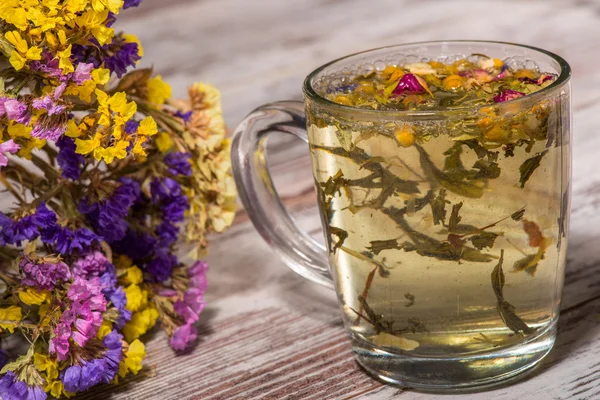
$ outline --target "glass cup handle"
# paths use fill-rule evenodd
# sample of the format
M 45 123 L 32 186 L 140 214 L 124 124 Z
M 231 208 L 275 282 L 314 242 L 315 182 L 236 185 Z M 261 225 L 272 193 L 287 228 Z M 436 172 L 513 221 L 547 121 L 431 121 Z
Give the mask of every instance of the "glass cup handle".
M 293 135 L 308 143 L 305 114 L 303 103 L 295 101 L 282 101 L 264 105 L 251 112 L 238 126 L 233 137 L 231 155 L 233 172 L 241 200 L 253 224 L 264 239 L 278 254 L 289 267 L 303 277 L 327 287 L 333 288 L 333 281 L 330 274 L 327 252 L 324 246 L 317 242 L 295 224 L 276 192 L 266 164 L 266 140 L 269 134 L 275 132 Z

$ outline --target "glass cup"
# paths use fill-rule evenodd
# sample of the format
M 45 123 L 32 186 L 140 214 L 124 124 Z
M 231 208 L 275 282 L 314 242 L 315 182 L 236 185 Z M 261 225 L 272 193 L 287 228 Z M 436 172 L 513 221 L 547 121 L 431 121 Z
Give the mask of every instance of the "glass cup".
M 305 103 L 290 101 L 267 104 L 253 111 L 238 127 L 233 138 L 232 155 L 234 174 L 242 201 L 255 227 L 289 267 L 304 277 L 335 289 L 357 360 L 369 372 L 387 382 L 433 391 L 494 385 L 532 369 L 553 348 L 563 285 L 569 212 L 570 148 L 570 69 L 565 60 L 545 50 L 502 42 L 449 41 L 408 44 L 371 50 L 335 60 L 313 71 L 304 82 Z M 498 58 L 514 68 L 535 68 L 558 75 L 554 83 L 535 93 L 502 103 L 483 106 L 421 111 L 385 111 L 359 108 L 334 103 L 326 98 L 327 90 L 347 84 L 352 76 L 393 65 L 432 60 L 449 63 L 476 53 Z M 273 131 L 296 136 L 309 144 L 326 248 L 297 228 L 275 191 L 266 165 L 265 140 Z

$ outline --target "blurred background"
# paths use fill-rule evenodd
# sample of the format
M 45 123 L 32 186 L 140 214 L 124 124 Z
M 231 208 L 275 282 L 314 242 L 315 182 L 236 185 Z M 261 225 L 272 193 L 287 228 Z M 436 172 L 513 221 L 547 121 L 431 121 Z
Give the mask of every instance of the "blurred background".
M 301 85 L 304 77 L 323 63 L 351 53 L 375 47 L 418 41 L 460 39 L 497 40 L 526 44 L 544 48 L 563 56 L 573 66 L 574 107 L 579 108 L 600 97 L 600 45 L 600 0 L 560 0 L 556 1 L 492 0 L 449 1 L 445 0 L 290 0 L 144 0 L 139 8 L 124 11 L 120 16 L 117 27 L 138 35 L 145 49 L 144 64 L 153 66 L 173 87 L 175 96 L 184 96 L 187 85 L 198 79 L 214 83 L 222 92 L 225 117 L 231 129 L 250 111 L 265 102 L 287 99 L 301 99 Z

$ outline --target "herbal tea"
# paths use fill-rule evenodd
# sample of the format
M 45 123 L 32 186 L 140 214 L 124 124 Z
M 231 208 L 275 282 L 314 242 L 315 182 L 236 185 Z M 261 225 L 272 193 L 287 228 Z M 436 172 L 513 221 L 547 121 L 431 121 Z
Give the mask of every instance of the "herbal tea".
M 346 322 L 354 339 L 388 352 L 427 357 L 471 355 L 524 344 L 554 328 L 558 315 L 566 246 L 564 241 L 568 169 L 562 157 L 568 144 L 562 142 L 561 102 L 549 97 L 524 107 L 517 101 L 510 112 L 497 112 L 501 103 L 531 94 L 551 84 L 558 77 L 538 70 L 533 62 L 510 59 L 500 60 L 478 54 L 465 58 L 381 66 L 370 73 L 324 77 L 315 90 L 334 103 L 366 110 L 415 111 L 446 111 L 450 117 L 436 120 L 385 119 L 380 122 L 353 120 L 319 108 L 318 104 L 308 103 L 308 131 L 319 202 L 328 243 L 332 271 Z M 470 114 L 460 113 L 467 106 L 478 111 Z

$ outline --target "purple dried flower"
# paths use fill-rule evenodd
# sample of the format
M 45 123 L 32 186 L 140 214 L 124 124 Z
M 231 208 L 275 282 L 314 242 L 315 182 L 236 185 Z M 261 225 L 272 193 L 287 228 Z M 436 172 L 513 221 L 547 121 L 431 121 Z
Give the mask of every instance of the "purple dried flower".
M 81 62 L 90 63 L 97 68 L 104 63 L 104 67 L 115 73 L 120 78 L 125 73 L 129 67 L 135 66 L 140 59 L 138 44 L 126 41 L 122 36 L 115 36 L 111 43 L 101 46 L 92 38 L 92 42 L 96 45 L 72 45 L 72 56 L 77 60 Z
M 189 110 L 191 111 L 183 112 L 178 110 L 175 114 L 175 116 L 180 118 L 186 123 L 188 123 L 190 120 L 193 113 L 193 111 Z
M 132 119 L 129 119 L 125 124 L 125 132 L 128 134 L 134 134 L 137 130 L 138 128 L 140 123 L 139 122 Z
M 190 287 L 194 287 L 199 289 L 206 292 L 207 284 L 206 274 L 208 270 L 208 264 L 204 261 L 197 261 L 193 266 L 188 269 L 189 285 Z
M 136 7 L 140 4 L 142 0 L 125 0 L 123 5 L 123 9 L 131 8 L 132 7 Z
M 79 85 L 83 84 L 86 81 L 92 79 L 91 72 L 94 66 L 92 63 L 79 63 L 76 68 L 73 74 L 72 79 L 74 81 Z
M 24 381 L 18 380 L 12 371 L 8 371 L 0 380 L 0 397 L 4 400 L 44 400 L 48 397 L 41 387 L 35 386 L 28 386 Z
M 81 166 L 84 164 L 85 160 L 83 156 L 75 152 L 76 146 L 74 140 L 63 135 L 56 143 L 59 149 L 56 159 L 62 171 L 62 176 L 65 178 L 75 180 L 79 178 L 81 173 Z
M 494 97 L 493 99 L 496 103 L 509 101 L 517 98 L 525 96 L 525 93 L 524 93 L 509 89 L 506 89 L 501 92 Z
M 112 194 L 108 199 L 95 203 L 91 203 L 84 199 L 80 204 L 79 211 L 87 217 L 96 232 L 103 236 L 107 241 L 112 242 L 122 239 L 125 235 L 128 225 L 124 219 L 128 214 L 130 209 L 140 195 L 141 189 L 139 182 L 129 178 L 121 178 L 121 185 Z
M 70 279 L 71 275 L 69 268 L 64 262 L 60 261 L 55 263 L 40 261 L 35 261 L 24 255 L 19 264 L 21 275 L 21 285 L 34 287 L 43 290 L 54 290 L 55 286 Z
M 418 79 L 414 74 L 408 73 L 402 76 L 393 92 L 394 94 L 413 93 L 424 93 L 426 90 L 421 84 Z
M 45 139 L 53 141 L 56 141 L 60 139 L 66 131 L 67 127 L 66 121 L 63 116 L 50 116 L 49 114 L 43 115 L 37 120 L 35 125 L 30 135 L 39 139 Z
M 100 274 L 108 269 L 110 265 L 110 263 L 104 254 L 98 251 L 93 251 L 88 253 L 73 263 L 73 273 L 78 276 L 88 278 L 100 275 Z
M 1 143 L 0 144 L 0 168 L 6 166 L 8 163 L 8 159 L 4 153 L 9 153 L 13 154 L 17 152 L 20 148 L 20 145 L 16 144 L 13 139 L 10 139 L 5 142 Z
M 191 154 L 183 152 L 173 152 L 169 154 L 163 159 L 165 163 L 169 168 L 169 172 L 174 175 L 190 176 L 192 172 L 191 165 L 189 161 L 191 157 Z
M 188 323 L 177 328 L 173 334 L 170 340 L 170 344 L 172 348 L 176 350 L 181 351 L 188 347 L 192 343 L 196 340 L 197 336 L 197 328 L 192 324 Z
M 57 105 L 54 101 L 50 96 L 45 96 L 43 97 L 34 99 L 32 103 L 33 108 L 38 109 L 43 109 L 47 110 L 49 116 L 51 115 L 63 113 L 65 109 L 65 105 Z
M 166 250 L 164 250 L 159 253 L 154 255 L 154 258 L 145 266 L 145 270 L 149 273 L 153 275 L 156 281 L 161 282 L 167 280 L 171 275 L 173 269 L 178 263 L 177 257 Z
M 545 82 L 553 79 L 553 75 L 549 74 L 543 74 L 537 79 L 531 79 L 533 78 L 525 77 L 519 78 L 519 81 L 530 84 L 535 84 L 540 85 Z
M 27 105 L 15 99 L 9 99 L 4 102 L 4 109 L 9 120 L 12 120 L 16 122 L 21 124 L 28 125 L 31 119 L 31 114 Z

